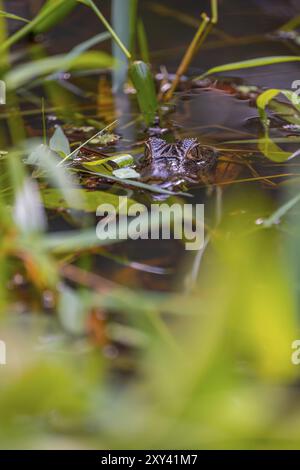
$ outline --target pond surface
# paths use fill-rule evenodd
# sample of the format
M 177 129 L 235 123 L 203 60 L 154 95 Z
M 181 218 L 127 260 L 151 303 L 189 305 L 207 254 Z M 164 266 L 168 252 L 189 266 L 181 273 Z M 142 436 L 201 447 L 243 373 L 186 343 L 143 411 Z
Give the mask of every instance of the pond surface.
M 187 188 L 193 197 L 193 203 L 206 203 L 206 221 L 210 229 L 220 216 L 227 199 L 248 191 L 249 187 L 255 186 L 258 192 L 271 194 L 271 198 L 280 199 L 282 184 L 297 173 L 297 158 L 287 163 L 274 163 L 259 150 L 259 140 L 265 135 L 255 102 L 258 93 L 267 87 L 291 89 L 292 82 L 299 77 L 299 65 L 295 62 L 231 71 L 197 81 L 191 80 L 216 65 L 264 56 L 294 55 L 299 52 L 299 45 L 293 38 L 283 39 L 276 32 L 290 17 L 297 15 L 297 1 L 280 2 L 231 0 L 220 2 L 219 22 L 194 59 L 171 104 L 163 114 L 161 126 L 168 128 L 168 139 L 175 140 L 185 137 L 197 137 L 200 143 L 215 147 L 219 156 L 219 163 L 213 181 L 199 183 L 198 187 Z M 87 74 L 82 71 L 74 74 L 60 73 L 55 80 L 47 80 L 37 87 L 26 86 L 17 92 L 22 117 L 28 138 L 42 136 L 42 122 L 40 108 L 40 97 L 45 96 L 47 135 L 51 136 L 56 125 L 62 126 L 71 143 L 80 143 L 114 120 L 119 119 L 113 131 L 117 138 L 109 145 L 88 144 L 89 159 L 121 153 L 130 154 L 139 159 L 143 154 L 144 142 L 149 134 L 139 115 L 134 95 L 130 93 L 112 93 L 110 72 L 97 71 Z M 180 243 L 163 241 L 132 241 L 100 250 L 93 262 L 96 271 L 123 284 L 161 290 L 169 290 L 178 285 L 178 269 L 186 255 Z M 189 0 L 184 2 L 184 12 L 181 1 L 140 1 L 140 9 L 148 39 L 152 66 L 158 87 L 162 77 L 174 74 L 184 52 L 195 32 L 200 12 L 196 2 Z M 80 7 L 67 18 L 63 25 L 56 27 L 36 44 L 34 53 L 36 57 L 67 52 L 77 44 L 100 32 L 102 27 L 92 13 Z M 150 203 L 158 197 L 150 192 L 106 182 L 96 176 L 82 174 L 81 182 L 88 192 L 98 189 L 118 194 L 130 194 L 133 199 Z M 298 149 L 298 143 L 292 140 L 300 133 L 299 126 L 292 127 L 272 109 L 270 116 L 270 136 L 279 138 L 293 137 L 281 147 L 292 153 Z M 52 207 L 49 211 L 49 230 L 64 230 L 72 227 L 72 214 Z M 15 13 L 28 17 L 37 6 L 33 2 L 8 2 Z M 202 2 L 200 7 L 209 13 L 209 2 Z M 109 3 L 104 1 L 104 14 L 109 15 Z M 82 28 L 82 13 L 89 28 Z M 110 45 L 106 41 L 101 47 L 109 51 Z M 3 113 L 0 120 L 3 126 L 7 116 Z M 292 107 L 286 102 L 283 114 Z M 179 289 L 183 280 L 182 274 L 179 281 Z M 182 196 L 171 196 L 177 201 Z M 12 22 L 11 31 L 17 26 Z
M 11 47 L 9 56 L 0 53 L 0 73 L 18 86 L 8 89 L 7 105 L 0 108 L 0 345 L 7 344 L 8 367 L 0 367 L 0 447 L 19 448 L 167 449 L 226 448 L 299 448 L 300 437 L 299 378 L 299 283 L 300 250 L 299 172 L 300 110 L 289 94 L 295 81 L 300 80 L 299 57 L 299 0 L 219 0 L 219 22 L 209 34 L 180 81 L 172 100 L 161 100 L 158 123 L 145 126 L 131 81 L 122 81 L 124 69 L 112 69 L 111 53 L 121 58 L 108 37 L 90 48 L 98 59 L 92 70 L 81 65 L 71 71 L 63 62 L 51 70 L 48 59 L 67 52 L 104 31 L 102 24 L 87 7 L 80 5 L 44 34 L 28 35 Z M 105 244 L 96 234 L 98 204 L 105 202 L 114 206 L 120 194 L 149 208 L 150 204 L 205 204 L 205 248 L 187 251 L 181 239 L 135 239 Z M 210 13 L 210 2 L 190 0 L 139 0 L 139 29 L 144 25 L 157 95 L 169 87 L 184 54 L 198 28 L 202 10 Z M 157 133 L 169 142 L 192 137 L 217 152 L 217 166 L 194 183 L 170 188 L 166 194 L 160 184 L 133 178 L 117 178 L 114 171 L 139 171 L 147 139 Z M 27 18 L 34 18 L 44 0 L 0 0 L 0 9 Z M 209 69 L 226 64 L 271 56 L 293 56 L 290 62 L 206 73 Z M 105 17 L 111 19 L 111 3 L 119 6 L 116 25 L 129 14 L 122 9 L 128 0 L 95 0 Z M 9 37 L 21 27 L 19 22 L 7 19 Z M 284 90 L 268 102 L 264 91 L 271 88 Z M 0 51 L 5 38 L 3 19 L 0 15 Z M 258 112 L 257 98 L 266 97 Z M 36 71 L 35 65 L 43 63 L 43 70 Z

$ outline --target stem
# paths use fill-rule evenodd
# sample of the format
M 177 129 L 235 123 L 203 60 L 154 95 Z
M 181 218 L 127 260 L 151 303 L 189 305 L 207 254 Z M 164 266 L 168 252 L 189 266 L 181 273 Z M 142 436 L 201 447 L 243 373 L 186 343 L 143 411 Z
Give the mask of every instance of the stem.
M 0 51 L 1 53 L 5 51 L 21 39 L 32 31 L 37 24 L 44 19 L 49 16 L 52 12 L 56 10 L 59 4 L 63 2 L 65 0 L 61 0 L 58 4 L 58 1 L 51 6 L 51 4 L 44 12 L 40 13 L 32 20 L 22 28 L 15 33 L 4 42 L 0 45 Z
M 194 56 L 200 42 L 200 41 L 206 30 L 210 20 L 205 13 L 202 13 L 202 21 L 193 39 L 185 53 L 183 58 L 176 72 L 176 75 L 172 83 L 171 87 L 168 91 L 165 97 L 166 100 L 170 100 L 173 94 L 177 87 L 181 77 L 185 72 L 188 68 Z
M 44 96 L 42 99 L 42 114 L 43 132 L 43 141 L 44 145 L 47 145 L 47 135 L 46 124 L 45 109 Z
M 202 20 L 196 33 L 193 39 L 185 53 L 183 58 L 177 70 L 175 78 L 170 88 L 165 96 L 165 100 L 170 100 L 179 83 L 181 76 L 185 73 L 189 66 L 196 53 L 199 49 L 212 28 L 218 21 L 218 0 L 211 0 L 211 18 L 208 17 L 206 13 L 202 13 L 201 16 Z
M 213 24 L 217 24 L 218 20 L 218 0 L 211 0 L 211 23 Z
M 117 123 L 117 119 L 99 131 L 94 135 L 87 140 L 74 150 L 61 161 L 57 164 L 57 167 L 61 166 L 66 160 L 70 158 L 75 154 L 83 147 L 87 144 L 93 139 L 107 130 Z
M 85 4 L 91 7 L 91 8 L 109 32 L 114 40 L 116 42 L 127 58 L 130 61 L 132 57 L 131 54 L 118 36 L 113 29 L 101 12 L 92 0 L 88 0 Z

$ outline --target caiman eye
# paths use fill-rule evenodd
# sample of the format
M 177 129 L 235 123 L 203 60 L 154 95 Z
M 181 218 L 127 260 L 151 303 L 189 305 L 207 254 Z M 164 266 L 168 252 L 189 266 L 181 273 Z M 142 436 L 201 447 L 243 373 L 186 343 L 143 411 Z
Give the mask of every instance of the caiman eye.
M 197 160 L 201 158 L 201 152 L 200 145 L 198 144 L 196 145 L 194 145 L 187 153 L 186 158 L 190 159 Z

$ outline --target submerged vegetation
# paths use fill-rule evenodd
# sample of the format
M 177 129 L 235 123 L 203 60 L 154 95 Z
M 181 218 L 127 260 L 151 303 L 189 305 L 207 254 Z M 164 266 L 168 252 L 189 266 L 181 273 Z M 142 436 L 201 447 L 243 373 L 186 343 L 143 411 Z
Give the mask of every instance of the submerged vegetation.
M 299 59 L 299 18 L 296 14 L 281 25 L 270 5 L 270 30 L 235 36 L 222 20 L 226 2 L 211 0 L 198 18 L 193 15 L 195 1 L 178 11 L 172 2 L 46 0 L 35 13 L 29 7 L 34 2 L 22 2 L 24 11 L 12 11 L 8 2 L 0 1 L 0 78 L 6 85 L 6 105 L 0 105 L 0 322 L 0 342 L 6 345 L 6 365 L 0 363 L 0 448 L 43 448 L 111 448 L 300 448 L 299 368 L 294 343 L 299 337 L 299 267 L 300 259 L 299 178 L 300 104 L 294 87 Z M 118 208 L 119 196 L 127 196 L 129 205 L 205 203 L 205 248 L 191 253 L 184 250 L 184 240 L 126 240 L 127 226 L 120 225 L 121 236 L 115 240 L 97 238 L 96 208 L 103 203 Z M 141 178 L 139 164 L 147 138 L 160 135 L 170 142 L 190 137 L 218 150 L 217 168 L 192 187 L 185 183 L 177 188 Z M 67 31 L 74 23 L 88 25 L 72 37 Z M 287 53 L 265 55 L 266 49 L 274 50 L 274 43 Z M 257 31 L 246 16 L 247 31 Z M 148 26 L 154 18 L 158 22 L 157 31 Z M 244 52 L 243 45 L 250 46 L 251 58 Z M 160 43 L 161 53 L 152 35 L 156 34 Z M 245 2 L 234 2 L 242 11 Z

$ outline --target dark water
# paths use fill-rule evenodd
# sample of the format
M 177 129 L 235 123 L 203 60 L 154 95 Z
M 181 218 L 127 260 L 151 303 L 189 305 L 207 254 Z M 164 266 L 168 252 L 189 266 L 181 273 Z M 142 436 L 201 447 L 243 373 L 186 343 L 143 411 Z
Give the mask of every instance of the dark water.
M 279 179 L 248 182 L 238 181 L 264 175 L 271 176 L 286 172 L 288 165 L 275 164 L 264 157 L 258 150 L 257 145 L 246 143 L 226 144 L 230 141 L 246 141 L 261 137 L 263 131 L 253 99 L 243 98 L 222 85 L 225 79 L 227 84 L 255 86 L 261 88 L 280 88 L 291 89 L 292 82 L 300 78 L 299 64 L 295 62 L 271 66 L 247 69 L 224 73 L 216 86 L 213 81 L 205 87 L 183 88 L 177 95 L 176 105 L 165 118 L 175 139 L 184 136 L 197 137 L 201 142 L 218 148 L 221 156 L 238 162 L 228 171 L 220 170 L 219 182 L 230 182 L 222 192 L 223 200 L 251 185 L 257 187 L 260 192 L 272 192 L 272 197 L 280 199 Z M 300 1 L 293 0 L 287 1 L 275 0 L 257 1 L 231 0 L 220 1 L 219 22 L 195 58 L 188 72 L 189 76 L 196 76 L 216 65 L 259 57 L 279 55 L 294 55 L 299 53 L 299 47 L 294 41 L 275 38 L 272 33 L 300 11 Z M 105 97 L 105 86 L 111 82 L 109 74 L 101 81 L 98 72 L 88 76 L 70 76 L 54 86 L 45 84 L 44 89 L 30 90 L 38 97 L 44 93 L 48 94 L 47 121 L 49 133 L 56 122 L 70 125 L 93 125 L 93 120 L 102 123 L 109 122 L 114 116 L 119 118 L 118 132 L 123 138 L 115 145 L 105 151 L 137 151 L 138 156 L 142 151 L 142 144 L 147 136 L 144 126 L 139 122 L 134 122 L 137 116 L 136 102 L 129 96 L 106 96 L 107 104 L 96 105 L 100 89 Z M 169 73 L 174 73 L 188 44 L 196 31 L 195 21 L 203 10 L 209 12 L 209 2 L 203 2 L 172 0 L 156 2 L 141 0 L 139 6 L 149 41 L 153 71 L 159 73 L 163 65 Z M 176 271 L 184 252 L 176 245 L 163 242 L 148 243 L 146 253 L 144 241 L 124 244 L 112 249 L 114 255 L 150 266 L 154 273 L 148 273 L 146 268 L 134 269 L 129 264 L 123 268 L 117 261 L 104 261 L 100 255 L 95 260 L 96 268 L 123 283 L 167 290 L 176 278 Z M 103 27 L 89 10 L 80 6 L 61 24 L 45 36 L 40 44 L 44 51 L 53 54 L 64 53 L 77 44 L 102 31 Z M 205 202 L 209 210 L 209 218 L 214 219 L 218 197 L 215 187 L 206 187 L 202 184 L 200 188 L 191 190 L 195 202 Z M 41 135 L 41 120 L 37 109 L 27 95 L 21 95 L 22 109 L 37 111 L 26 120 L 28 135 L 33 136 Z M 8 9 L 14 13 L 29 17 L 36 7 L 38 2 L 15 1 L 6 2 Z M 65 222 L 54 212 L 50 219 L 52 228 L 65 228 Z M 278 137 L 286 137 L 290 133 L 275 123 L 271 132 Z M 103 13 L 109 17 L 110 2 L 104 1 L 101 5 Z M 136 192 L 135 197 L 139 200 L 152 200 L 150 196 Z M 284 148 L 294 152 L 298 146 L 294 144 Z M 105 43 L 105 48 L 110 51 L 109 43 Z M 187 16 L 181 18 L 180 11 Z M 287 171 L 294 171 L 292 166 Z M 60 109 L 60 99 L 63 103 Z

